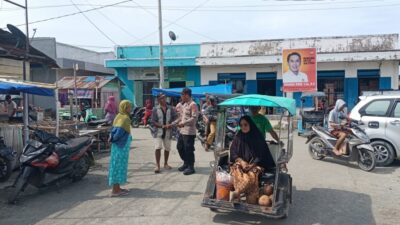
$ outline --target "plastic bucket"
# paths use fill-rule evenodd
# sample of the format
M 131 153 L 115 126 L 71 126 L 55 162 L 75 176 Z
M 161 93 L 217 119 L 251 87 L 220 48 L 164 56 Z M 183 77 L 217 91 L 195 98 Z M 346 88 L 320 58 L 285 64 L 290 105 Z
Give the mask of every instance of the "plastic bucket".
M 218 200 L 222 200 L 229 201 L 230 192 L 233 188 L 233 185 L 230 183 L 222 182 L 218 182 L 217 180 L 216 185 L 216 199 Z

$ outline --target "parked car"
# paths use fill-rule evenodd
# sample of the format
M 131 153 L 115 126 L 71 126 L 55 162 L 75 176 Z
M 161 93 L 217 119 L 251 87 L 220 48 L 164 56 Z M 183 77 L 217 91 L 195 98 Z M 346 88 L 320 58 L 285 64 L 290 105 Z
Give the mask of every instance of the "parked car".
M 400 94 L 396 94 L 392 95 L 361 96 L 360 100 L 350 113 L 350 119 L 361 121 L 364 123 L 363 127 L 371 140 L 371 144 L 375 150 L 376 161 L 378 166 L 386 166 L 392 163 L 396 158 L 400 160 L 400 140 L 399 136 L 400 130 Z

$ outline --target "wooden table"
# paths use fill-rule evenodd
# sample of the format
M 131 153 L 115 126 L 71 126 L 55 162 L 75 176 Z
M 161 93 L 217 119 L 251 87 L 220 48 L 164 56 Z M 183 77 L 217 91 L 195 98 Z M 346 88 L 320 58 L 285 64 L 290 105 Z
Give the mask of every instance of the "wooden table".
M 105 127 L 92 128 L 94 129 L 80 130 L 79 133 L 79 137 L 88 136 L 96 137 L 97 141 L 97 150 L 98 152 L 107 152 L 109 151 L 107 147 L 108 147 L 108 142 L 107 138 L 111 128 L 110 126 L 103 126 Z M 105 147 L 106 148 L 102 151 L 101 148 L 101 143 L 103 143 Z M 107 133 L 106 137 L 107 136 L 105 140 L 100 137 L 103 135 Z

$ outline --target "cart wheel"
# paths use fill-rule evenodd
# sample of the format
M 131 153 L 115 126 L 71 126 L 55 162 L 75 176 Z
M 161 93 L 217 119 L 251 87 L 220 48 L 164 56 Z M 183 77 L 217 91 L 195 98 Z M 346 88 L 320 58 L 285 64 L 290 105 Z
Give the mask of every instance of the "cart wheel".
M 325 145 L 322 140 L 318 137 L 314 137 L 309 143 L 308 149 L 311 157 L 316 160 L 322 160 L 325 156 L 317 151 L 316 149 L 322 149 L 326 146 Z
M 209 207 L 210 211 L 217 213 L 220 211 L 216 208 L 210 208 Z
M 278 218 L 282 220 L 287 218 L 288 216 L 288 214 L 286 212 L 283 216 L 282 214 L 282 217 Z

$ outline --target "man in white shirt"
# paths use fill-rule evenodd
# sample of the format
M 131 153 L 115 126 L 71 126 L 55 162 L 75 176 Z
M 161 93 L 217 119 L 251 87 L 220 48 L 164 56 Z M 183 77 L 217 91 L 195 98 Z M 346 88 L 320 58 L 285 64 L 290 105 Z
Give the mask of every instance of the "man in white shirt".
M 13 101 L 12 100 L 10 95 L 7 95 L 6 97 L 7 107 L 7 111 L 9 119 L 15 116 L 17 108 L 17 104 Z
M 308 82 L 308 78 L 307 74 L 300 72 L 301 60 L 301 56 L 300 54 L 296 52 L 293 52 L 288 55 L 287 60 L 289 66 L 289 70 L 283 74 L 283 83 L 289 83 L 304 82 Z

